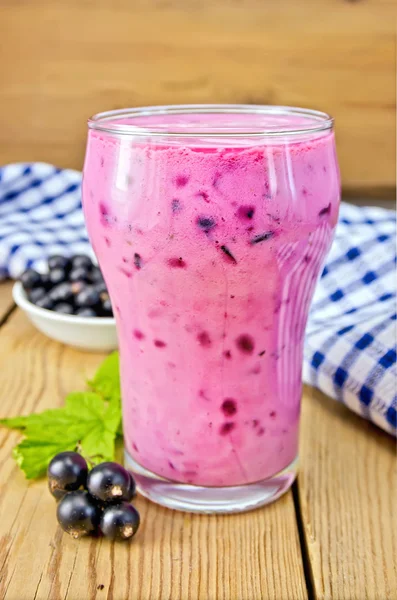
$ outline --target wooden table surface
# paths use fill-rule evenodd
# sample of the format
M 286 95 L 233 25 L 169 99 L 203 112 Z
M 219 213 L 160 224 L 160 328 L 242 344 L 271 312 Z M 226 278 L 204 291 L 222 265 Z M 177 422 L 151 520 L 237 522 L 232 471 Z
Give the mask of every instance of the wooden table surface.
M 304 392 L 300 450 L 301 466 L 299 477 L 293 489 L 272 505 L 252 512 L 233 516 L 200 516 L 167 510 L 140 498 L 136 501 L 142 517 L 141 529 L 132 544 L 114 544 L 104 540 L 89 539 L 74 541 L 57 527 L 54 503 L 43 481 L 28 483 L 11 457 L 11 451 L 19 438 L 18 432 L 0 429 L 0 599 L 15 600 L 268 600 L 330 599 L 335 600 L 397 600 L 397 537 L 396 532 L 397 514 L 394 440 L 316 391 L 307 388 Z M 76 351 L 48 339 L 35 330 L 22 312 L 14 307 L 11 298 L 11 284 L 0 285 L 0 416 L 13 416 L 60 405 L 68 392 L 82 388 L 85 376 L 91 375 L 103 357 Z

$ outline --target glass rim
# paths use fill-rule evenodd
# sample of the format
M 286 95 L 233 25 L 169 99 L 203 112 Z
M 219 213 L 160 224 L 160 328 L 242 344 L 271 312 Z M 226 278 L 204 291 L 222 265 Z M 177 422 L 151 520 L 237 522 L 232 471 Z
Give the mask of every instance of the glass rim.
M 88 119 L 88 129 L 115 134 L 138 136 L 156 136 L 161 137 L 168 136 L 181 138 L 190 137 L 220 137 L 224 138 L 235 137 L 266 137 L 293 136 L 316 133 L 333 129 L 335 119 L 327 113 L 317 110 L 288 106 L 273 105 L 217 104 L 182 104 L 180 105 L 164 105 L 118 109 L 101 112 L 94 115 Z M 195 131 L 176 131 L 171 129 L 161 129 L 155 125 L 146 126 L 111 122 L 115 119 L 163 115 L 209 114 L 226 114 L 277 115 L 286 116 L 290 115 L 311 118 L 312 122 L 294 129 L 288 129 L 281 126 L 270 130 L 254 130 L 247 127 L 247 131 L 235 131 L 231 125 L 225 129 L 211 128 L 204 130 L 200 130 L 200 126 L 192 123 L 191 128 Z

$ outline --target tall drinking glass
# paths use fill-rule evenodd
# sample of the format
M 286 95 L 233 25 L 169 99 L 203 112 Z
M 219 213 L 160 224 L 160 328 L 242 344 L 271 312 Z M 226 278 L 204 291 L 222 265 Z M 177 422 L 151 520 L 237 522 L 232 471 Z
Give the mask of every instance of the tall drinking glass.
M 297 470 L 298 442 L 304 333 L 313 292 L 333 237 L 338 214 L 340 186 L 332 119 L 324 113 L 296 108 L 267 106 L 197 105 L 119 110 L 96 115 L 90 121 L 83 182 L 83 203 L 89 235 L 110 292 L 119 338 L 126 465 L 134 473 L 140 493 L 165 506 L 196 512 L 237 512 L 266 504 L 283 494 L 291 485 Z

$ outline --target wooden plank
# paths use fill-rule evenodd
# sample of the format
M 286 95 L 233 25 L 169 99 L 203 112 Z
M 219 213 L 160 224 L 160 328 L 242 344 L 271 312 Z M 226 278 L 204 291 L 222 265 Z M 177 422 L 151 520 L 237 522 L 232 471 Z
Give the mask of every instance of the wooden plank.
M 1 323 L 13 306 L 12 291 L 13 282 L 6 282 L 0 283 L 0 323 Z
M 0 598 L 7 600 L 78 600 L 82 599 L 145 600 L 250 600 L 291 598 L 298 600 L 307 598 L 294 506 L 291 492 L 267 508 L 236 516 L 208 516 L 190 515 L 161 508 L 140 497 L 137 502 L 142 518 L 141 530 L 131 545 L 115 545 L 103 540 L 82 540 L 77 542 L 61 532 L 56 524 L 54 503 L 43 481 L 28 484 L 10 456 L 11 451 L 19 437 L 18 433 L 0 429 L 0 478 L 2 490 L 0 494 Z M 73 350 L 49 340 L 36 331 L 18 309 L 0 331 L 0 398 L 1 416 L 23 414 L 59 405 L 66 393 L 74 389 L 82 389 L 84 376 L 92 374 L 102 357 Z
M 395 441 L 389 436 L 317 391 L 307 388 L 304 393 L 301 438 L 301 469 L 298 485 L 303 524 L 316 599 L 371 600 L 397 600 L 397 529 L 397 494 L 395 452 Z
M 394 197 L 395 175 L 395 0 L 370 0 L 363 2 L 324 0 L 282 0 L 265 2 L 258 0 L 169 0 L 113 0 L 51 0 L 2 0 L 0 8 L 2 83 L 0 90 L 0 163 L 22 160 L 41 160 L 81 169 L 83 161 L 86 117 L 97 111 L 128 106 L 190 102 L 272 103 L 310 106 L 328 111 L 336 117 L 338 150 L 346 193 L 356 192 Z

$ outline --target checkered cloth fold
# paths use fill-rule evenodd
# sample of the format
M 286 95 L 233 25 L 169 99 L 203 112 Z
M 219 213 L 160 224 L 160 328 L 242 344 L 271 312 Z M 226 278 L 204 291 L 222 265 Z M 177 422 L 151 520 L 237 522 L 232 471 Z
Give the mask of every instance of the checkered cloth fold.
M 74 253 L 86 253 L 91 251 L 86 232 L 81 205 L 81 173 L 71 170 L 60 170 L 51 165 L 43 163 L 20 163 L 0 167 L 0 280 L 9 277 L 17 279 L 28 265 L 40 269 L 45 269 L 45 259 L 54 254 L 70 255 Z
M 320 281 L 316 289 L 306 333 L 303 374 L 305 382 L 319 388 L 326 394 L 343 402 L 356 413 L 370 420 L 390 433 L 396 435 L 397 395 L 396 342 L 397 337 L 396 314 L 396 215 L 395 211 L 372 207 L 358 207 L 342 203 L 335 239 Z
M 303 373 L 304 381 L 319 388 L 328 395 L 344 403 L 355 412 L 395 435 L 397 430 L 396 307 L 396 212 L 372 207 L 361 208 L 342 203 L 336 237 L 325 268 L 317 287 L 309 318 L 306 336 Z M 81 173 L 70 170 L 61 170 L 45 163 L 24 163 L 0 167 L 0 278 L 17 278 L 28 265 L 42 270 L 49 255 L 58 254 L 92 253 L 84 225 L 80 196 Z

